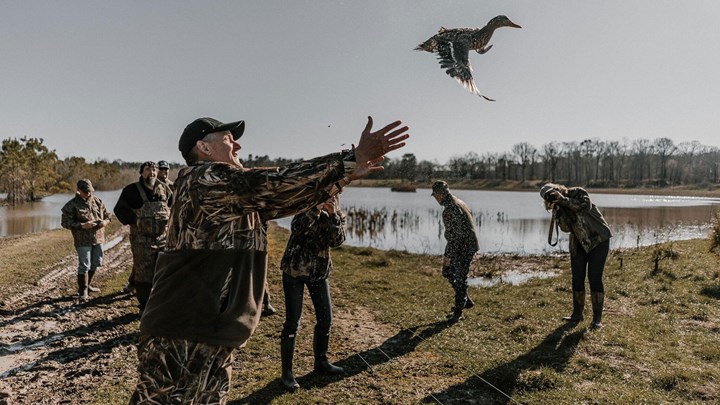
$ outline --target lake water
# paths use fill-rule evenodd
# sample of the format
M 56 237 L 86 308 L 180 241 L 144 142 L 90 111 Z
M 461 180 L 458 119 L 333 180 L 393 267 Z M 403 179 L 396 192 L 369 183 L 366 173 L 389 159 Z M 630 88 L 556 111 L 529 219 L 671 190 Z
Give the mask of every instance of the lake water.
M 417 193 L 396 193 L 384 188 L 370 188 L 350 187 L 341 195 L 341 205 L 348 215 L 347 244 L 355 246 L 370 246 L 382 249 L 395 249 L 418 253 L 442 254 L 445 244 L 441 216 L 441 208 L 431 196 L 429 189 L 418 189 Z M 713 214 L 720 206 L 720 199 L 707 198 L 636 195 L 592 194 L 593 202 L 600 208 L 614 233 L 611 243 L 611 247 L 632 247 L 666 241 L 705 237 Z M 509 192 L 466 190 L 453 190 L 455 194 L 469 205 L 474 213 L 482 252 L 534 254 L 567 251 L 567 235 L 561 233 L 560 243 L 554 248 L 546 244 L 550 215 L 544 208 L 537 192 Z M 58 194 L 19 208 L 0 207 L 0 237 L 60 228 L 60 208 L 73 196 L 69 194 Z M 111 212 L 121 191 L 96 192 Z M 283 227 L 289 227 L 291 218 L 284 218 L 277 221 Z

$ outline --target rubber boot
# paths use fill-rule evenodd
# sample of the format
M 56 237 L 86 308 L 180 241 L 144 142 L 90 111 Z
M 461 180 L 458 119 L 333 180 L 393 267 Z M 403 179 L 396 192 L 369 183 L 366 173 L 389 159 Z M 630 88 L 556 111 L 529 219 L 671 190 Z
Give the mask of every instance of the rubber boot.
M 77 274 L 78 290 L 78 297 L 79 301 L 85 301 L 89 299 L 87 288 L 88 277 L 87 273 L 82 273 L 84 274 Z
M 139 312 L 141 316 L 149 299 L 151 291 L 152 285 L 151 283 L 143 283 L 135 282 L 135 294 L 139 304 Z
M 329 334 L 323 334 L 316 331 L 314 333 L 313 348 L 315 360 L 314 363 L 314 367 L 315 371 L 336 375 L 344 372 L 343 368 L 334 365 L 327 360 L 327 353 L 329 342 Z
M 87 288 L 89 292 L 96 292 L 96 293 L 101 291 L 100 289 L 92 286 L 92 280 L 95 274 L 95 271 L 88 271 L 88 275 Z
M 573 291 L 573 310 L 571 315 L 561 318 L 564 320 L 570 322 L 579 322 L 583 320 L 583 314 L 585 302 L 585 291 Z
M 284 389 L 293 392 L 300 387 L 295 378 L 292 371 L 293 363 L 293 358 L 295 346 L 295 335 L 290 336 L 281 336 L 281 365 L 282 369 L 281 376 L 281 381 Z
M 276 309 L 270 304 L 269 299 L 269 295 L 267 291 L 266 291 L 263 297 L 263 305 L 261 313 L 261 316 L 270 316 L 276 314 Z
M 470 309 L 470 308 L 474 307 L 475 303 L 473 302 L 469 296 L 467 296 L 467 297 L 464 308 L 466 309 Z
M 603 326 L 601 322 L 604 303 L 604 292 L 591 292 L 591 298 L 593 314 L 593 318 L 591 326 L 594 328 L 600 328 Z
M 463 319 L 462 314 L 463 310 L 461 309 L 457 309 L 453 306 L 452 313 L 452 314 L 447 316 L 447 322 L 451 323 L 455 323 Z

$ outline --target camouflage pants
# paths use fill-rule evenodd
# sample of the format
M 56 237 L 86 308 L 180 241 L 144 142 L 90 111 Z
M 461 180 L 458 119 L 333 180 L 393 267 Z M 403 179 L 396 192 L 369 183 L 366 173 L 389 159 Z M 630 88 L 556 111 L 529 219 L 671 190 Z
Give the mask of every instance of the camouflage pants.
M 468 298 L 467 291 L 468 287 L 467 282 L 467 276 L 469 272 L 473 255 L 456 258 L 451 258 L 451 265 L 443 268 L 442 274 L 450 283 L 455 293 L 454 304 L 454 308 L 464 309 L 467 298 Z
M 138 363 L 139 380 L 135 391 L 130 400 L 130 404 L 146 404 L 161 405 L 172 404 L 195 405 L 204 404 L 219 405 L 226 404 L 231 378 L 232 349 L 179 339 L 171 339 L 145 335 L 141 335 L 138 351 Z

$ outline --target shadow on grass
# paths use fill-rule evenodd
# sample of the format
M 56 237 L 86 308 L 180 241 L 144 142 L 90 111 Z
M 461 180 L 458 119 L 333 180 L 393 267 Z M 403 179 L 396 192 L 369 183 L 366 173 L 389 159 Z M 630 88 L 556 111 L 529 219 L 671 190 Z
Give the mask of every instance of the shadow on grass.
M 557 372 L 561 372 L 565 369 L 577 346 L 584 335 L 585 329 L 578 330 L 571 333 L 566 333 L 574 328 L 574 324 L 566 324 L 557 328 L 543 339 L 539 344 L 526 353 L 508 362 L 486 371 L 479 375 L 484 381 L 474 376 L 462 383 L 449 387 L 443 391 L 430 394 L 421 401 L 425 403 L 435 403 L 439 401 L 444 404 L 506 404 L 512 400 L 490 386 L 488 382 L 492 384 L 505 394 L 512 396 L 516 389 L 522 389 L 527 391 L 547 389 L 552 387 L 554 383 L 552 377 L 544 376 L 540 370 L 533 378 L 520 378 L 523 371 L 537 370 L 541 368 L 550 368 Z
M 720 286 L 714 285 L 710 286 L 706 286 L 701 289 L 700 293 L 708 297 L 720 300 Z
M 344 368 L 344 374 L 336 376 L 316 373 L 312 372 L 296 379 L 302 388 L 321 388 L 330 384 L 366 371 L 372 371 L 372 367 L 381 364 L 414 351 L 418 344 L 452 325 L 444 320 L 435 323 L 403 329 L 395 335 L 389 338 L 379 346 L 350 356 L 333 364 Z M 265 404 L 270 402 L 275 398 L 286 393 L 278 378 L 257 391 L 237 400 L 228 403 L 229 405 L 250 404 Z

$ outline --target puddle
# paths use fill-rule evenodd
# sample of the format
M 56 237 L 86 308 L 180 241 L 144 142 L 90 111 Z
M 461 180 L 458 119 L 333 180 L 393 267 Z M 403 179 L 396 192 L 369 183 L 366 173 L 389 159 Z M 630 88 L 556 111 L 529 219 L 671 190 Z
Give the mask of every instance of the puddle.
M 123 240 L 123 236 L 119 236 L 111 240 L 103 245 L 103 249 L 104 251 L 109 250 L 116 246 L 118 244 Z
M 545 279 L 557 276 L 557 273 L 551 272 L 531 271 L 527 272 L 509 271 L 499 276 L 493 277 L 474 277 L 467 280 L 469 286 L 482 287 L 492 287 L 501 284 L 520 285 L 532 279 Z

